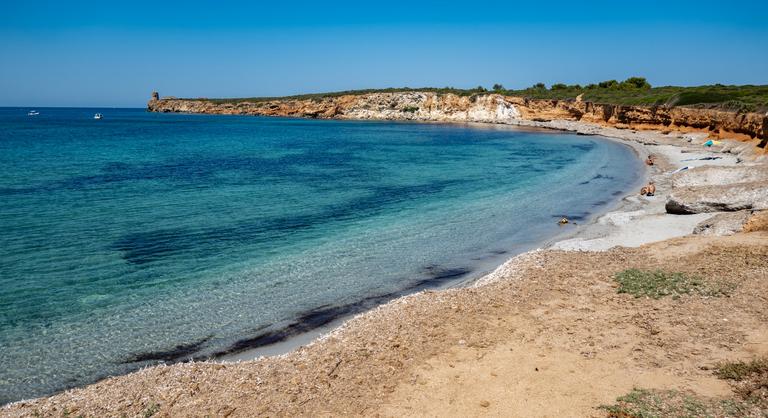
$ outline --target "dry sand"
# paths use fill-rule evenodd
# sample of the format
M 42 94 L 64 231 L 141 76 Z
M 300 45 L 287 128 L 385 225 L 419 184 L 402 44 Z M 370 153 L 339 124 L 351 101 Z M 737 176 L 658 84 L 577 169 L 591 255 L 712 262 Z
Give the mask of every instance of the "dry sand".
M 709 370 L 715 362 L 768 354 L 768 235 L 764 213 L 748 223 L 754 231 L 725 237 L 694 236 L 669 238 L 689 234 L 702 215 L 667 215 L 662 210 L 670 173 L 698 152 L 695 163 L 737 164 L 736 156 L 691 145 L 694 154 L 672 145 L 681 138 L 654 133 L 606 132 L 612 128 L 577 127 L 592 133 L 625 137 L 646 145 L 639 152 L 652 152 L 660 157 L 652 175 L 659 189 L 656 199 L 628 196 L 615 210 L 588 226 L 580 226 L 576 237 L 556 245 L 561 249 L 590 251 L 537 250 L 514 258 L 470 288 L 423 292 L 399 299 L 354 318 L 326 336 L 288 354 L 237 363 L 203 362 L 154 367 L 46 398 L 15 403 L 0 410 L 2 416 L 306 416 L 605 416 L 597 408 L 636 387 L 688 390 L 705 397 L 732 397 L 732 389 Z M 730 297 L 685 296 L 655 300 L 618 294 L 614 274 L 631 267 L 686 272 L 736 285 Z M 699 160 L 714 155 L 733 159 Z
M 699 237 L 683 238 L 633 250 L 617 249 L 607 253 L 542 253 L 539 268 L 525 274 L 525 289 L 518 289 L 518 312 L 495 318 L 507 327 L 497 326 L 504 335 L 500 343 L 485 347 L 454 346 L 430 359 L 412 373 L 411 381 L 400 384 L 380 410 L 385 415 L 471 416 L 481 414 L 496 416 L 602 416 L 595 406 L 611 403 L 634 387 L 687 390 L 706 396 L 725 397 L 731 395 L 731 388 L 706 369 L 718 361 L 768 353 L 768 321 L 765 295 L 768 261 L 762 260 L 760 268 L 730 268 L 728 259 L 738 252 L 757 261 L 768 252 L 766 235 L 741 235 L 736 237 L 706 240 Z M 741 288 L 738 295 L 725 299 L 688 297 L 678 301 L 642 299 L 617 294 L 611 275 L 627 266 L 648 266 L 720 277 L 724 273 Z M 756 291 L 752 302 L 746 302 L 741 292 Z

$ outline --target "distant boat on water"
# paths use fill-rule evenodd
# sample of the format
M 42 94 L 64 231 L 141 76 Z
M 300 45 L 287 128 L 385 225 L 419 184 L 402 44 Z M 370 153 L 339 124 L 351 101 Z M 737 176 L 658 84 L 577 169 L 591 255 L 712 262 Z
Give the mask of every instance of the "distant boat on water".
M 39 112 L 35 110 L 31 110 L 28 112 L 28 116 L 35 116 L 39 115 Z
M 103 117 L 104 116 L 100 113 L 96 113 L 93 118 L 99 120 L 97 119 L 102 119 Z

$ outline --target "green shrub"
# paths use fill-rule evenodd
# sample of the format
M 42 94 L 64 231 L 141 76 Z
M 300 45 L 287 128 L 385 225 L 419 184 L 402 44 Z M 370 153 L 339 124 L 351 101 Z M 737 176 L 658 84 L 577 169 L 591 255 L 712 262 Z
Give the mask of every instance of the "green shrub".
M 145 418 L 149 418 L 153 416 L 158 413 L 160 409 L 160 405 L 156 403 L 152 403 L 144 412 L 143 417 Z
M 646 79 L 642 77 L 631 77 L 620 83 L 620 87 L 624 88 L 633 89 L 650 89 L 651 87 L 650 83 L 648 83 Z
M 563 83 L 558 83 L 557 88 L 550 89 L 543 83 L 538 83 L 528 88 L 520 90 L 499 90 L 501 94 L 539 99 L 572 99 L 583 93 L 583 100 L 598 103 L 624 105 L 657 106 L 687 106 L 711 108 L 739 112 L 758 112 L 765 113 L 768 109 L 768 85 L 760 86 L 749 85 L 737 86 L 714 85 L 693 87 L 677 87 L 673 86 L 651 87 L 644 84 L 641 77 L 632 77 L 620 83 L 615 80 L 604 81 L 597 84 L 589 84 L 583 89 L 576 85 L 562 87 Z M 246 102 L 258 104 L 273 100 L 319 100 L 346 95 L 358 95 L 372 93 L 389 93 L 418 91 L 439 94 L 453 94 L 461 96 L 471 96 L 484 93 L 485 89 L 481 87 L 474 89 L 460 89 L 452 87 L 436 88 L 416 88 L 403 87 L 399 88 L 374 89 L 309 94 L 281 97 L 264 97 L 217 99 L 202 99 L 214 103 L 239 103 Z
M 731 362 L 726 362 L 718 363 L 715 367 L 715 375 L 720 378 L 728 380 L 741 381 L 757 374 L 768 374 L 768 357 L 754 359 L 748 362 L 741 361 Z
M 407 106 L 402 108 L 402 112 L 413 113 L 419 110 L 419 107 L 415 106 Z
M 681 92 L 674 96 L 671 101 L 674 105 L 681 106 L 696 104 L 725 102 L 736 98 L 735 94 L 713 91 L 708 91 L 687 91 Z
M 610 418 L 653 418 L 672 417 L 687 418 L 710 417 L 730 417 L 763 416 L 760 405 L 738 399 L 719 399 L 699 397 L 695 394 L 673 390 L 648 390 L 635 388 L 628 394 L 618 398 L 615 404 L 600 406 Z
M 729 100 L 724 102 L 719 106 L 723 109 L 738 112 L 740 113 L 753 112 L 757 110 L 757 105 L 745 103 L 739 100 Z
M 681 295 L 694 293 L 704 296 L 722 296 L 730 294 L 731 286 L 711 283 L 706 281 L 700 277 L 681 273 L 670 273 L 659 270 L 653 271 L 647 271 L 636 269 L 629 269 L 616 274 L 615 279 L 619 283 L 618 293 L 627 293 L 637 297 L 648 297 L 656 299 L 666 296 L 677 298 Z
M 742 361 L 732 362 L 725 362 L 717 364 L 714 371 L 715 375 L 723 379 L 729 380 L 734 392 L 743 400 L 760 407 L 764 412 L 764 416 L 768 416 L 768 357 L 762 357 L 746 362 Z

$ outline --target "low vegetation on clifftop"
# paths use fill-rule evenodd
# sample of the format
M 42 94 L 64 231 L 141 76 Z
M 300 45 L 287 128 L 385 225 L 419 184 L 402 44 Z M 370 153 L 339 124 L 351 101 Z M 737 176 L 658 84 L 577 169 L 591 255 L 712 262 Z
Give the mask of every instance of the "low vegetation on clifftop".
M 580 96 L 582 100 L 602 104 L 651 106 L 708 108 L 738 112 L 768 112 L 768 85 L 755 85 L 732 86 L 719 84 L 691 87 L 668 86 L 652 87 L 643 77 L 631 77 L 623 81 L 609 80 L 584 86 L 556 83 L 548 87 L 542 82 L 525 89 L 506 89 L 500 84 L 495 84 L 490 92 L 506 95 L 534 99 L 574 100 Z M 209 98 L 187 99 L 190 100 L 205 100 L 215 103 L 261 102 L 279 100 L 303 100 L 320 99 L 351 95 L 362 95 L 374 93 L 424 92 L 464 96 L 482 95 L 489 92 L 485 87 L 479 86 L 471 89 L 462 89 L 450 87 L 436 88 L 432 87 L 416 88 L 403 87 L 395 88 L 354 90 L 276 97 L 224 98 L 213 99 Z
M 611 80 L 585 86 L 556 84 L 548 88 L 541 82 L 525 90 L 508 90 L 498 83 L 489 91 L 482 87 L 470 89 L 438 88 L 394 88 L 378 90 L 361 90 L 271 98 L 194 99 L 162 98 L 155 91 L 148 105 L 148 111 L 240 115 L 293 117 L 322 119 L 375 120 L 396 120 L 465 123 L 493 123 L 562 128 L 556 121 L 569 121 L 627 129 L 706 133 L 712 139 L 732 139 L 751 142 L 764 151 L 768 142 L 768 86 L 746 86 L 652 87 L 644 78 L 633 77 L 620 82 Z

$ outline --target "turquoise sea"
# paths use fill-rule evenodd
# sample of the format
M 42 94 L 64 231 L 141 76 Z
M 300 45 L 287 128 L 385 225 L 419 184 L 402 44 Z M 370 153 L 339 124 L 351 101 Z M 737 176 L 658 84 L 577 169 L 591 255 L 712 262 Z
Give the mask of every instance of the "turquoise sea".
M 601 138 L 545 131 L 527 131 L 498 126 L 303 120 L 295 119 L 146 113 L 143 109 L 39 109 L 40 116 L 26 116 L 29 109 L 1 108 L 0 121 L 0 403 L 44 395 L 152 364 L 213 356 L 273 343 L 418 289 L 443 286 L 481 276 L 514 254 L 540 245 L 565 230 L 555 223 L 562 215 L 582 224 L 609 206 L 639 178 L 643 169 L 630 148 Z M 104 120 L 93 120 L 95 112 L 104 113 Z

